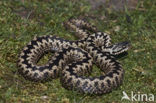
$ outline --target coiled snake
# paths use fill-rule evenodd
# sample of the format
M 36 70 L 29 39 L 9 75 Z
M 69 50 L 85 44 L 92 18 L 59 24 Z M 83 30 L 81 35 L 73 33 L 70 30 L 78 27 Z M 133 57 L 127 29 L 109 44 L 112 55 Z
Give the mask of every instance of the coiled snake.
M 113 55 L 117 55 L 124 52 L 128 50 L 129 46 L 129 42 L 123 42 L 112 45 L 111 46 L 109 34 L 98 32 L 96 28 L 90 24 L 82 20 L 76 19 L 72 19 L 64 23 L 65 27 L 69 29 L 74 30 L 76 35 L 80 39 L 75 41 L 64 40 L 64 39 L 54 36 L 48 35 L 36 37 L 23 48 L 19 55 L 18 61 L 19 73 L 23 75 L 27 79 L 35 81 L 46 81 L 44 80 L 60 77 L 61 85 L 67 89 L 74 90 L 80 92 L 90 94 L 103 94 L 109 92 L 114 88 L 115 88 L 122 84 L 124 72 L 119 62 L 115 59 Z M 86 77 L 85 75 L 91 73 L 92 69 L 92 65 L 93 63 L 97 65 L 105 74 L 98 77 Z M 50 59 L 48 63 L 44 65 L 37 65 L 38 60 L 48 51 L 55 53 Z

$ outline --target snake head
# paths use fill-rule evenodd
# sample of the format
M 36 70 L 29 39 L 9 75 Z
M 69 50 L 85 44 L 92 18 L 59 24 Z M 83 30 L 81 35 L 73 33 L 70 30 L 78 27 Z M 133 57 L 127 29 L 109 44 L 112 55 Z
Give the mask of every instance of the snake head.
M 126 51 L 130 48 L 130 42 L 125 41 L 123 42 L 122 42 L 112 45 L 112 49 L 111 47 L 112 51 L 113 56 L 114 55 L 117 55 L 122 53 Z

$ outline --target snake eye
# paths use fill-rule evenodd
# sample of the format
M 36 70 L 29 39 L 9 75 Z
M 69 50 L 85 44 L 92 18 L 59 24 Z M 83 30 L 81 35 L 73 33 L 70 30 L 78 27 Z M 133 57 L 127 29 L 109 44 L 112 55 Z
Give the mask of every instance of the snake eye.
M 112 50 L 113 54 L 117 55 L 122 53 L 126 51 L 127 51 L 130 46 L 130 43 L 128 42 L 123 42 L 115 44 L 114 44 L 112 48 Z

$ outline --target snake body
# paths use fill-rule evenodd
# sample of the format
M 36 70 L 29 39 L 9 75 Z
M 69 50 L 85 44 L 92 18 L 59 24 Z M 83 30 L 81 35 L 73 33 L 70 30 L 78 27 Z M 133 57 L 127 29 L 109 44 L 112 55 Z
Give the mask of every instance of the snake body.
M 128 50 L 129 44 L 128 42 L 123 42 L 111 45 L 110 38 L 108 34 L 97 31 L 96 27 L 95 27 L 88 23 L 82 20 L 72 19 L 67 22 L 65 22 L 65 26 L 69 29 L 76 31 L 76 36 L 81 39 L 74 41 L 67 40 L 54 36 L 48 35 L 44 36 L 36 37 L 23 48 L 19 55 L 18 62 L 19 72 L 26 78 L 30 80 L 37 81 L 42 81 L 59 77 L 63 87 L 67 88 L 65 89 L 75 90 L 82 93 L 93 94 L 103 94 L 109 92 L 114 88 L 115 88 L 122 84 L 124 72 L 119 62 L 115 59 L 113 55 L 117 55 Z M 87 73 L 90 74 L 92 70 L 92 65 L 93 63 L 97 65 L 105 74 L 98 77 L 87 77 L 85 76 Z M 55 53 L 50 59 L 47 64 L 41 66 L 37 65 L 38 60 L 48 51 Z

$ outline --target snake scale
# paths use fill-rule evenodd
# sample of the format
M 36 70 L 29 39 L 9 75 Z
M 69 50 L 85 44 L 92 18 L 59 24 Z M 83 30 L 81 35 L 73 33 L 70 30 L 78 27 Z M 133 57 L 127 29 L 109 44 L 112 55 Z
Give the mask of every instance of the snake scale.
M 63 24 L 68 29 L 75 31 L 75 35 L 80 39 L 74 41 L 66 40 L 57 36 L 47 35 L 36 37 L 25 46 L 22 50 L 19 55 L 18 60 L 19 73 L 27 79 L 35 81 L 43 81 L 60 77 L 60 81 L 63 87 L 70 90 L 75 90 L 82 93 L 93 94 L 102 94 L 110 92 L 114 88 L 120 86 L 123 80 L 124 71 L 121 65 L 114 56 L 122 53 L 128 50 L 130 43 L 128 42 L 123 42 L 115 44 L 111 44 L 109 35 L 105 33 L 98 31 L 96 27 L 83 20 L 77 19 L 71 19 Z M 104 74 L 96 77 L 89 77 L 85 75 L 92 73 L 92 67 L 93 63 L 97 65 Z M 47 51 L 50 51 L 53 55 L 46 64 L 42 65 L 37 65 L 37 63 L 40 59 Z

